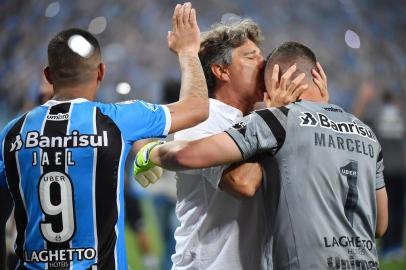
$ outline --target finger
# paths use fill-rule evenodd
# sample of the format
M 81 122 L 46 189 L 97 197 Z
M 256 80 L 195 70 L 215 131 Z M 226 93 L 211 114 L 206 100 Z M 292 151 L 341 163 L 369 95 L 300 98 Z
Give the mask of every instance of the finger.
M 150 170 L 149 170 L 145 172 L 145 176 L 148 181 L 148 182 L 152 183 L 156 182 L 157 178 L 154 173 Z
M 192 8 L 189 19 L 189 22 L 192 27 L 196 26 L 197 24 L 196 10 L 193 8 Z
M 322 93 L 323 94 L 323 89 L 322 85 L 323 87 L 321 80 L 314 78 L 313 77 L 313 81 Z
M 318 62 L 317 61 L 316 65 L 318 69 L 318 71 L 320 74 L 324 82 L 325 81 L 327 85 L 327 77 L 320 63 Z
M 135 178 L 139 184 L 145 188 L 146 187 L 149 185 L 149 181 L 146 179 L 144 175 L 137 175 Z
M 269 92 L 267 88 L 267 90 L 268 94 L 270 92 L 274 92 L 277 88 L 279 72 L 279 65 L 275 64 L 273 70 L 271 80 L 271 88 Z
M 287 90 L 286 88 L 287 84 L 290 79 L 292 75 L 296 70 L 296 64 L 294 64 L 282 75 L 280 83 L 280 88 L 282 91 L 286 91 Z
M 295 79 L 290 82 L 288 89 L 288 94 L 292 94 L 294 90 L 298 87 L 305 77 L 305 73 L 302 73 L 295 78 Z
M 151 183 L 154 183 L 162 176 L 163 170 L 161 167 L 155 166 L 155 167 L 151 169 L 151 170 L 155 177 L 153 181 L 150 180 Z
M 183 19 L 183 25 L 185 26 L 189 26 L 189 22 L 191 10 L 191 4 L 192 3 L 188 2 L 184 4 Z
M 302 85 L 301 85 L 295 89 L 292 95 L 293 101 L 297 101 L 298 99 L 302 94 L 302 93 L 308 89 L 308 84 L 304 84 Z
M 173 27 L 172 31 L 174 32 L 177 32 L 178 30 L 177 15 L 179 12 L 181 5 L 179 4 L 178 3 L 175 7 L 174 12 L 172 18 L 172 29 Z
M 323 91 L 325 87 L 323 86 L 325 86 L 324 83 L 321 78 L 319 79 L 317 78 L 313 78 L 313 82 L 314 82 L 321 92 L 323 92 L 322 89 Z
M 323 80 L 319 72 L 314 68 L 311 70 L 313 77 L 314 77 L 318 79 L 319 80 Z
M 177 30 L 181 30 L 183 27 L 183 17 L 184 5 L 180 5 L 180 6 L 177 10 L 176 14 Z
M 328 102 L 329 98 L 329 94 L 327 88 L 327 86 L 324 81 L 316 79 L 317 78 L 313 78 L 313 82 L 315 83 L 319 90 L 322 97 Z

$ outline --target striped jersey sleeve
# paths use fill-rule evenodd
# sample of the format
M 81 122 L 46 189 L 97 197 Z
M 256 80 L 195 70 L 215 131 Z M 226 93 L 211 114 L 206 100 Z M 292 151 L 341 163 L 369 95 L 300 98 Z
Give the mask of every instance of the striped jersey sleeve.
M 110 104 L 99 104 L 102 113 L 110 117 L 118 126 L 125 140 L 132 142 L 140 139 L 158 137 L 167 137 L 171 124 L 171 118 L 169 110 L 167 106 L 148 103 L 140 100 L 135 100 L 133 101 L 128 101 L 120 103 Z
M 377 190 L 382 188 L 385 187 L 384 176 L 384 167 L 382 150 L 381 150 L 378 156 L 376 168 L 376 189 Z
M 7 189 L 8 187 L 6 179 L 5 165 L 4 162 L 4 145 L 5 137 L 12 126 L 16 123 L 19 118 L 12 120 L 1 132 L 0 135 L 0 188 Z
M 236 143 L 239 148 L 244 159 L 245 160 L 259 153 L 267 152 L 275 155 L 283 145 L 286 135 L 286 129 L 288 109 L 284 106 L 279 108 L 275 108 L 260 110 L 256 111 L 245 117 L 238 123 L 228 130 L 226 131 Z

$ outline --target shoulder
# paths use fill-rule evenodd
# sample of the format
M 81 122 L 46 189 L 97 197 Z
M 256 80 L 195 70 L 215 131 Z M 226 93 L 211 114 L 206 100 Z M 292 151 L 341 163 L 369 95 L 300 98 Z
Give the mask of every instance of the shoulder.
M 18 123 L 24 121 L 28 113 L 28 112 L 21 115 L 20 115 L 12 120 L 8 122 L 2 130 L 0 134 L 1 137 L 6 136 L 7 133 Z

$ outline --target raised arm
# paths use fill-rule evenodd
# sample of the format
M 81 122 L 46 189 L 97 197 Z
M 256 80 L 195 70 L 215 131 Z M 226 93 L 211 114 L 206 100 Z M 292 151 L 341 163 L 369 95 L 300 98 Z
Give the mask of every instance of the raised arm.
M 200 44 L 200 31 L 197 22 L 195 10 L 189 2 L 182 5 L 176 5 L 172 19 L 173 28 L 168 33 L 168 46 L 170 50 L 177 54 L 179 60 L 181 72 L 181 85 L 179 101 L 168 105 L 172 119 L 171 126 L 169 133 L 172 133 L 187 128 L 191 127 L 207 119 L 209 112 L 208 92 L 203 70 L 198 55 Z

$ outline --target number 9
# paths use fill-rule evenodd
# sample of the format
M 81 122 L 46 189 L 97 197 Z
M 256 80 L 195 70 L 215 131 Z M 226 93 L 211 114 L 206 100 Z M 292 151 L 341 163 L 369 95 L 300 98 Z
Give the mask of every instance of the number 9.
M 49 172 L 41 177 L 39 185 L 39 197 L 42 210 L 46 215 L 53 216 L 61 214 L 62 218 L 62 230 L 59 232 L 55 232 L 52 227 L 52 223 L 44 221 L 41 222 L 40 226 L 43 237 L 50 242 L 64 242 L 70 240 L 75 231 L 75 222 L 73 202 L 72 184 L 70 179 L 66 174 L 59 172 Z M 52 204 L 51 197 L 56 196 L 51 193 L 51 184 L 53 183 L 58 184 L 60 189 L 60 203 L 56 205 Z

